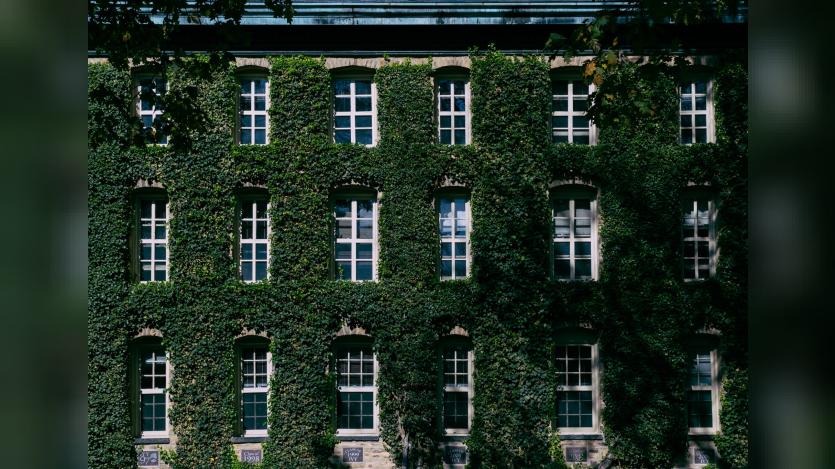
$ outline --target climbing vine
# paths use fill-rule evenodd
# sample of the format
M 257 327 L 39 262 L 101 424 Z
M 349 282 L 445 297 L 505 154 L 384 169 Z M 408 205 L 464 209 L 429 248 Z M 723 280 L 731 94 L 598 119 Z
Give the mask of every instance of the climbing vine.
M 89 466 L 133 467 L 136 462 L 129 408 L 128 352 L 132 338 L 144 327 L 159 329 L 173 364 L 171 423 L 177 438 L 174 467 L 235 467 L 231 438 L 236 434 L 234 339 L 247 329 L 271 336 L 275 374 L 270 387 L 269 437 L 264 444 L 265 467 L 327 467 L 335 442 L 335 394 L 331 366 L 333 341 L 341 325 L 360 326 L 371 336 L 379 364 L 380 436 L 398 465 L 407 451 L 409 467 L 437 467 L 441 465 L 437 340 L 458 325 L 467 330 L 474 344 L 474 425 L 467 443 L 472 467 L 563 467 L 554 430 L 556 377 L 552 356 L 555 333 L 565 326 L 584 326 L 599 332 L 602 364 L 603 432 L 613 460 L 622 467 L 669 467 L 685 450 L 687 430 L 684 416 L 688 341 L 697 331 L 713 328 L 722 332 L 722 350 L 738 369 L 745 370 L 746 223 L 746 119 L 738 110 L 746 97 L 744 70 L 732 64 L 718 71 L 716 102 L 721 126 L 719 144 L 677 146 L 675 70 L 626 66 L 605 77 L 595 98 L 602 135 L 598 146 L 550 143 L 550 69 L 543 57 L 511 58 L 490 50 L 472 53 L 472 146 L 450 147 L 436 144 L 431 64 L 385 63 L 374 75 L 378 94 L 379 144 L 372 148 L 332 143 L 330 136 L 330 74 L 322 60 L 304 57 L 279 57 L 270 61 L 270 144 L 256 147 L 234 144 L 237 87 L 234 66 L 219 56 L 194 56 L 165 71 L 170 83 L 166 103 L 172 143 L 164 148 L 137 144 L 131 74 L 107 64 L 89 65 Z M 569 283 L 549 280 L 549 183 L 574 178 L 592 182 L 600 191 L 602 259 L 599 281 Z M 331 280 L 331 194 L 339 187 L 357 182 L 380 193 L 378 282 L 356 284 Z M 716 278 L 695 284 L 681 282 L 679 270 L 679 198 L 688 183 L 707 184 L 715 191 L 723 224 L 718 238 L 722 249 Z M 129 245 L 137 180 L 163 184 L 171 204 L 170 282 L 140 284 L 134 280 Z M 433 197 L 441 183 L 452 180 L 472 191 L 472 278 L 440 283 L 437 270 L 439 246 Z M 269 192 L 272 224 L 269 280 L 251 285 L 239 282 L 234 257 L 236 193 L 249 184 Z M 727 392 L 722 415 L 736 415 L 718 446 L 739 467 L 747 424 L 740 417 L 744 395 L 735 383 Z

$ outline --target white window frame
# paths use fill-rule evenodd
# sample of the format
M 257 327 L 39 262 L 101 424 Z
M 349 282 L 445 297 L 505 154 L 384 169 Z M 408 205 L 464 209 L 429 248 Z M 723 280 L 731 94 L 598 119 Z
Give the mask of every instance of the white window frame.
M 438 230 L 440 241 L 439 247 L 446 243 L 452 243 L 453 245 L 451 256 L 443 256 L 442 250 L 440 253 L 438 268 L 439 278 L 443 281 L 464 279 L 470 277 L 472 265 L 471 258 L 471 233 L 472 229 L 471 200 L 470 194 L 460 191 L 439 191 L 435 198 L 435 205 L 438 222 Z M 455 261 L 461 259 L 454 253 L 454 245 L 461 242 L 455 235 L 459 219 L 455 217 L 456 209 L 456 205 L 455 200 L 459 198 L 465 198 L 465 214 L 467 225 L 465 237 L 465 249 L 466 275 L 462 277 L 456 276 L 455 269 Z M 451 235 L 446 237 L 442 235 L 441 226 L 444 219 L 441 215 L 440 209 L 442 200 L 449 200 L 451 204 L 453 217 L 450 219 L 453 221 Z M 442 264 L 444 260 L 451 260 L 451 276 L 443 276 Z
M 265 343 L 253 341 L 248 341 L 245 339 L 238 344 L 239 350 L 240 383 L 238 383 L 240 390 L 240 400 L 239 404 L 241 419 L 240 423 L 243 437 L 263 437 L 268 436 L 270 407 L 270 386 L 273 379 L 273 365 L 272 354 L 270 350 L 270 343 Z M 244 387 L 244 381 L 245 379 L 243 367 L 245 359 L 243 351 L 249 348 L 263 348 L 266 350 L 266 365 L 267 383 L 265 387 L 256 387 L 248 388 Z M 244 425 L 243 398 L 245 394 L 256 394 L 261 393 L 266 394 L 267 424 L 267 429 L 261 429 L 247 430 Z M 255 371 L 253 376 L 257 376 L 257 371 Z M 254 357 L 253 359 L 253 366 L 255 366 Z
M 151 116 L 152 122 L 164 113 L 164 109 L 157 109 L 157 100 L 163 99 L 168 90 L 168 80 L 158 75 L 138 75 L 135 79 L 135 90 L 136 94 L 135 107 L 138 116 L 141 122 L 144 116 Z M 143 81 L 152 80 L 154 84 L 154 91 L 157 98 L 152 105 L 150 110 L 142 110 L 142 93 Z M 152 124 L 151 128 L 156 140 L 160 138 L 157 134 L 164 138 L 164 142 L 148 142 L 146 135 L 146 127 L 143 121 L 142 126 L 142 139 L 148 145 L 166 146 L 169 142 L 169 136 L 158 130 Z M 165 92 L 159 93 L 159 85 L 160 81 L 164 85 Z
M 270 103 L 270 84 L 269 77 L 263 74 L 251 73 L 239 75 L 237 80 L 239 85 L 238 98 L 238 116 L 236 128 L 236 140 L 239 145 L 266 145 L 270 143 L 270 121 L 269 117 Z M 255 110 L 255 98 L 262 96 L 255 93 L 255 85 L 254 80 L 261 80 L 265 81 L 265 90 L 264 94 L 265 102 L 265 108 L 263 111 Z M 254 143 L 255 139 L 255 120 L 255 116 L 264 116 L 265 120 L 265 143 L 262 144 Z M 242 143 L 241 133 L 245 130 L 241 122 L 243 116 L 249 116 L 251 125 L 246 128 L 251 137 L 249 144 Z M 242 104 L 245 97 L 250 98 L 250 109 L 243 109 Z M 249 92 L 245 94 L 242 90 L 243 81 L 249 81 Z
M 557 342 L 557 346 L 591 346 L 591 373 L 592 385 L 564 386 L 560 384 L 557 385 L 557 391 L 567 391 L 565 392 L 577 391 L 581 392 L 590 391 L 592 398 L 592 427 L 559 427 L 559 408 L 557 412 L 556 426 L 560 434 L 600 434 L 600 414 L 601 410 L 600 387 L 601 364 L 600 363 L 598 342 L 592 343 L 582 340 L 561 340 Z M 558 405 L 558 396 L 555 397 Z
M 713 84 L 714 86 L 714 80 L 703 77 L 688 77 L 680 83 L 677 88 L 679 99 L 679 143 L 683 145 L 691 145 L 696 144 L 696 129 L 701 127 L 696 127 L 696 115 L 704 115 L 706 119 L 706 141 L 701 143 L 714 143 L 716 139 L 715 132 L 715 118 Z M 706 101 L 705 110 L 695 110 L 695 97 L 704 96 Z M 691 110 L 682 110 L 681 98 L 685 96 L 691 98 Z M 706 91 L 704 94 L 695 92 L 695 82 L 706 82 Z M 682 131 L 687 128 L 691 130 L 691 143 L 683 143 Z M 681 118 L 685 116 L 690 116 L 690 127 L 683 127 L 681 124 Z M 689 88 L 688 93 L 683 92 L 682 85 L 686 84 Z
M 598 193 L 596 189 L 589 187 L 577 188 L 556 186 L 550 193 L 551 217 L 551 239 L 550 248 L 551 254 L 550 267 L 551 277 L 561 281 L 596 281 L 598 277 L 600 258 L 599 236 Z M 590 201 L 590 225 L 591 235 L 587 237 L 575 237 L 575 203 L 578 199 Z M 591 278 L 585 279 L 576 278 L 576 267 L 575 242 L 591 242 L 590 254 L 591 264 Z M 569 200 L 569 237 L 557 237 L 555 226 L 557 218 L 554 205 L 557 200 Z M 569 256 L 560 258 L 570 260 L 570 278 L 558 278 L 556 268 L 556 250 L 554 245 L 558 243 L 569 243 Z
M 703 281 L 716 275 L 716 267 L 718 251 L 717 246 L 717 232 L 716 223 L 717 213 L 714 198 L 708 195 L 685 193 L 682 206 L 684 202 L 691 202 L 692 211 L 687 214 L 682 213 L 681 230 L 682 249 L 680 255 L 681 262 L 682 276 L 685 282 Z M 698 214 L 698 204 L 699 200 L 706 200 L 708 204 L 708 235 L 706 238 L 697 236 L 698 223 L 699 219 Z M 708 257 L 709 273 L 707 278 L 699 277 L 698 260 L 702 258 L 698 256 L 698 242 L 704 242 L 708 241 Z M 694 265 L 694 278 L 685 278 L 684 264 L 687 259 L 684 255 L 684 244 L 689 242 L 694 242 L 694 257 L 692 258 Z M 685 220 L 688 216 L 694 214 L 692 230 L 689 237 L 686 231 Z
M 170 201 L 166 194 L 142 194 L 137 199 L 136 211 L 137 221 L 136 229 L 137 237 L 137 247 L 136 260 L 138 268 L 137 275 L 140 283 L 147 283 L 165 281 L 170 281 L 170 259 L 171 255 L 170 250 L 170 223 L 171 219 L 170 206 Z M 161 243 L 162 240 L 156 238 L 156 232 L 157 222 L 160 218 L 156 216 L 156 206 L 158 201 L 164 201 L 166 210 L 164 221 L 166 236 L 164 242 L 166 255 L 165 264 L 165 280 L 157 280 L 154 268 L 156 264 L 161 262 L 156 259 L 156 245 Z M 142 254 L 142 248 L 144 244 L 151 244 L 151 257 L 150 261 L 151 269 L 151 280 L 142 280 L 142 267 L 143 263 Z M 144 220 L 150 220 L 151 224 L 151 238 L 142 238 L 142 224 Z M 142 204 L 145 202 L 151 202 L 151 219 L 142 218 Z
M 470 79 L 466 75 L 442 74 L 435 78 L 435 95 L 437 118 L 437 136 L 439 144 L 448 145 L 468 145 L 472 143 L 472 135 L 471 131 L 472 127 L 471 100 L 471 90 Z M 456 89 L 453 82 L 451 85 L 450 94 L 441 96 L 440 87 L 440 81 L 464 81 L 464 89 L 465 111 L 454 111 L 454 100 L 455 96 L 461 96 L 455 94 Z M 455 117 L 464 117 L 465 123 L 465 140 L 462 144 L 455 141 L 454 129 L 457 129 L 454 124 Z M 451 143 L 441 143 L 441 117 L 450 117 L 450 123 L 450 139 Z M 441 103 L 444 98 L 450 100 L 450 111 L 443 111 Z
M 473 377 L 474 353 L 472 345 L 464 340 L 451 338 L 446 340 L 442 347 L 441 354 L 442 370 L 441 368 L 442 380 L 442 390 L 444 393 L 449 392 L 454 392 L 467 393 L 468 405 L 468 417 L 467 428 L 447 428 L 443 423 L 445 410 L 442 406 L 441 424 L 445 435 L 461 435 L 466 436 L 470 434 L 472 427 L 473 416 L 474 412 L 473 403 L 474 388 Z M 450 386 L 446 384 L 444 365 L 446 361 L 445 353 L 448 348 L 454 348 L 457 347 L 462 347 L 467 349 L 467 355 L 466 359 L 467 367 L 467 386 L 462 386 L 458 385 L 454 386 Z
M 378 229 L 379 207 L 379 198 L 376 193 L 366 192 L 336 191 L 332 197 L 331 209 L 334 226 L 332 234 L 334 240 L 332 257 L 334 269 L 334 278 L 338 281 L 362 282 L 377 281 L 378 277 L 379 237 Z M 357 200 L 372 200 L 372 238 L 358 238 L 357 222 L 361 219 L 357 217 Z M 368 280 L 357 280 L 357 246 L 361 243 L 371 243 L 372 259 L 372 278 Z M 337 200 L 348 200 L 351 205 L 351 217 L 337 217 L 335 206 Z M 351 238 L 338 238 L 338 223 L 339 221 L 351 220 Z M 351 261 L 351 280 L 338 278 L 339 261 Z M 337 259 L 337 251 L 335 247 L 339 244 L 351 244 L 351 259 L 342 258 Z
M 551 81 L 551 94 L 552 100 L 550 128 L 551 130 L 551 140 L 553 144 L 568 143 L 574 143 L 574 132 L 573 117 L 579 116 L 588 117 L 587 109 L 581 112 L 574 109 L 574 99 L 583 95 L 574 93 L 574 81 L 584 81 L 581 76 L 570 75 L 557 73 L 552 76 Z M 567 131 L 568 133 L 568 142 L 557 142 L 554 140 L 556 129 L 553 122 L 554 117 L 567 117 L 568 123 Z M 596 126 L 589 117 L 588 136 L 589 140 L 588 145 L 596 145 L 598 141 L 598 130 Z M 566 97 L 568 106 L 568 111 L 557 111 L 553 109 L 553 103 L 559 97 Z M 554 93 L 554 85 L 558 82 L 566 82 L 566 86 L 567 95 L 559 95 Z M 595 85 L 592 83 L 588 85 L 588 95 L 585 95 L 588 108 L 591 102 L 590 95 L 596 90 Z
M 336 117 L 349 117 L 350 127 L 340 127 L 339 130 L 349 129 L 351 135 L 350 144 L 362 145 L 368 147 L 373 147 L 377 145 L 378 141 L 377 96 L 377 88 L 372 74 L 339 74 L 333 76 L 331 82 L 332 114 L 331 126 L 332 128 L 332 140 L 336 144 Z M 371 90 L 371 111 L 356 111 L 356 100 L 358 96 L 356 93 L 356 81 L 369 81 Z M 358 116 L 371 116 L 371 122 L 372 140 L 370 144 L 357 144 L 355 118 Z M 350 91 L 348 95 L 340 94 L 336 94 L 335 81 L 350 81 Z M 335 99 L 338 97 L 342 98 L 349 97 L 350 105 L 350 110 L 337 112 Z M 363 97 L 367 95 L 358 95 Z
M 238 244 L 238 269 L 239 279 L 246 283 L 254 283 L 268 281 L 270 277 L 271 257 L 271 246 L 272 230 L 270 213 L 271 207 L 271 202 L 268 195 L 254 194 L 246 194 L 240 196 L 238 213 L 239 217 Z M 255 245 L 262 244 L 266 246 L 266 275 L 264 279 L 258 280 L 254 279 L 256 270 L 256 252 Z M 252 235 L 256 237 L 258 221 L 266 221 L 266 239 L 252 238 L 243 238 L 243 227 L 244 223 L 252 223 Z M 253 244 L 252 260 L 245 260 L 242 257 L 242 247 L 244 243 Z M 252 265 L 253 280 L 242 279 L 244 262 L 250 262 Z M 257 218 L 257 202 L 266 202 L 266 218 Z M 245 219 L 243 215 L 243 207 L 250 204 L 253 211 L 253 218 Z
M 361 429 L 339 428 L 338 415 L 338 403 L 335 416 L 336 422 L 336 436 L 378 436 L 379 432 L 379 408 L 377 383 L 379 374 L 379 366 L 376 354 L 373 349 L 372 342 L 344 340 L 338 343 L 335 348 L 334 367 L 334 371 L 336 379 L 336 390 L 337 394 L 343 393 L 372 393 L 373 428 L 369 429 Z M 339 375 L 338 368 L 338 363 L 343 350 L 352 348 L 353 347 L 367 348 L 371 352 L 373 367 L 373 386 L 340 386 L 338 379 Z
M 171 384 L 171 363 L 169 354 L 161 344 L 142 344 L 137 346 L 137 351 L 138 363 L 134 364 L 137 366 L 138 384 L 137 382 L 139 403 L 140 409 L 138 413 L 138 423 L 140 434 L 140 438 L 168 438 L 170 431 L 170 412 L 171 406 L 169 389 Z M 162 350 L 165 357 L 165 372 L 166 388 L 153 388 L 147 389 L 142 387 L 142 379 L 143 375 L 142 366 L 144 355 L 149 349 L 158 349 Z M 160 431 L 146 431 L 142 430 L 143 425 L 142 408 L 142 396 L 147 395 L 160 395 L 164 395 L 165 401 L 165 429 Z M 158 376 L 154 372 L 154 376 Z
M 715 348 L 709 350 L 709 354 L 711 362 L 711 385 L 690 385 L 689 381 L 691 369 L 688 369 L 688 391 L 711 391 L 711 427 L 689 427 L 689 410 L 687 415 L 689 435 L 714 435 L 720 431 L 719 414 L 720 400 L 719 391 L 720 393 L 718 352 Z M 703 348 L 691 353 L 691 359 L 688 363 L 692 369 L 692 359 L 695 354 L 704 354 L 707 350 Z

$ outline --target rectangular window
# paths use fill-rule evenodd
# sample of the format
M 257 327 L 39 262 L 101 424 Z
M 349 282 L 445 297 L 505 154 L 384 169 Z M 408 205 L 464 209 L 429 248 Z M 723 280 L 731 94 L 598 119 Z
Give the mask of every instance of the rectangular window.
M 468 433 L 470 426 L 470 411 L 472 395 L 472 376 L 471 372 L 472 366 L 472 355 L 471 348 L 462 344 L 445 346 L 443 353 L 443 423 L 446 433 Z
M 269 239 L 270 231 L 269 212 L 270 204 L 266 198 L 242 198 L 241 203 L 241 213 L 240 218 L 241 222 L 240 235 L 240 271 L 241 279 L 246 282 L 252 282 L 266 279 L 268 275 L 269 259 Z
M 593 85 L 586 85 L 582 80 L 553 80 L 552 85 L 552 141 L 558 143 L 594 144 L 594 138 L 593 125 L 586 114 L 588 107 L 588 94 L 594 90 Z
M 466 278 L 470 272 L 469 264 L 470 254 L 469 250 L 470 216 L 470 206 L 469 197 L 465 195 L 459 196 L 445 196 L 438 199 L 439 225 L 439 230 L 441 246 L 441 280 Z
M 376 139 L 376 105 L 375 84 L 369 79 L 338 79 L 333 81 L 334 91 L 334 143 L 354 143 L 372 147 Z
M 569 429 L 583 429 L 590 430 L 596 428 L 596 407 L 595 346 L 584 344 L 574 344 L 570 345 L 561 345 L 556 348 L 556 361 L 558 376 L 558 390 L 557 394 L 558 414 L 558 427 Z
M 139 354 L 140 425 L 142 437 L 167 436 L 167 398 L 166 389 L 168 376 L 167 371 L 167 361 L 165 352 L 162 347 L 143 347 Z
M 242 380 L 241 395 L 241 415 L 243 426 L 244 436 L 263 436 L 267 434 L 269 379 L 271 367 L 271 357 L 267 345 L 249 345 L 241 348 L 241 376 Z
M 691 81 L 682 83 L 679 88 L 680 98 L 680 140 L 682 144 L 705 143 L 713 141 L 713 118 L 711 93 L 712 82 L 703 80 L 701 81 Z
M 687 404 L 688 422 L 691 431 L 713 431 L 715 419 L 718 414 L 717 390 L 716 369 L 713 358 L 714 352 L 708 351 L 701 351 L 693 354 L 689 376 L 689 387 Z
M 346 346 L 339 349 L 336 356 L 337 378 L 337 428 L 340 433 L 373 433 L 376 429 L 376 386 L 375 382 L 376 370 L 376 362 L 370 346 Z
M 470 102 L 470 89 L 468 80 L 458 79 L 439 79 L 437 83 L 437 92 L 439 127 L 439 140 L 440 144 L 463 145 L 468 144 L 470 139 L 470 118 L 469 114 Z
M 138 114 L 142 122 L 143 128 L 143 135 L 146 143 L 164 145 L 168 143 L 168 137 L 162 130 L 160 118 L 164 111 L 164 98 L 166 91 L 166 81 L 158 76 L 139 79 L 137 84 L 138 94 Z
M 707 198 L 687 198 L 682 203 L 682 234 L 683 276 L 685 280 L 697 280 L 709 278 L 715 271 L 716 238 L 714 201 Z
M 555 196 L 552 200 L 553 234 L 553 265 L 555 278 L 565 280 L 588 280 L 596 278 L 597 266 L 597 246 L 596 200 L 589 198 L 567 198 Z
M 155 281 L 165 281 L 168 277 L 168 224 L 169 216 L 167 200 L 160 198 L 139 199 L 139 208 L 140 216 L 139 223 L 140 233 L 139 247 L 140 281 L 144 282 Z
M 268 106 L 269 84 L 265 78 L 245 78 L 240 80 L 241 87 L 240 100 L 240 129 L 239 140 L 241 144 L 254 144 L 259 145 L 268 143 L 268 115 L 267 110 Z
M 368 197 L 347 197 L 343 196 L 335 199 L 334 204 L 335 230 L 335 263 L 337 280 L 356 281 L 376 280 L 377 240 L 377 203 L 375 199 Z

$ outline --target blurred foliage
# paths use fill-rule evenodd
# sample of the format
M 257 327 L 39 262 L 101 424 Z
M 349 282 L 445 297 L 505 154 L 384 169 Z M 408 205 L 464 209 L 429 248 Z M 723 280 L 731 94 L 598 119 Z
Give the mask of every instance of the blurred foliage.
M 234 338 L 244 330 L 266 332 L 272 339 L 275 376 L 271 382 L 269 438 L 264 445 L 265 467 L 326 467 L 334 445 L 335 385 L 331 368 L 333 340 L 342 323 L 367 329 L 377 355 L 381 437 L 398 464 L 408 440 L 409 467 L 441 467 L 438 339 L 459 325 L 469 332 L 474 348 L 474 423 L 468 443 L 472 468 L 564 467 L 554 429 L 556 372 L 552 357 L 557 329 L 584 326 L 600 333 L 604 435 L 614 461 L 622 467 L 669 467 L 686 449 L 685 395 L 688 339 L 706 327 L 722 331 L 721 348 L 730 368 L 745 369 L 747 264 L 746 117 L 739 113 L 722 113 L 719 144 L 677 145 L 675 69 L 624 67 L 601 82 L 597 96 L 612 95 L 599 108 L 598 120 L 625 129 L 604 128 L 599 145 L 551 144 L 549 126 L 551 90 L 548 62 L 542 57 L 510 58 L 492 50 L 472 53 L 472 146 L 437 145 L 431 66 L 411 63 L 387 64 L 376 71 L 380 141 L 375 148 L 332 143 L 330 132 L 330 74 L 320 59 L 283 57 L 271 61 L 271 144 L 243 147 L 233 143 L 237 86 L 234 66 L 219 56 L 195 56 L 171 67 L 167 109 L 172 143 L 165 147 L 138 145 L 129 74 L 105 63 L 89 65 L 89 467 L 134 467 L 136 462 L 129 408 L 128 351 L 132 337 L 144 326 L 160 329 L 173 366 L 171 423 L 178 439 L 174 467 L 236 467 L 230 438 L 237 433 Z M 573 178 L 588 180 L 600 188 L 602 258 L 599 282 L 561 282 L 549 279 L 549 182 Z M 331 196 L 333 190 L 353 181 L 380 191 L 379 282 L 357 284 L 332 281 Z M 138 284 L 132 276 L 129 249 L 136 181 L 143 179 L 163 183 L 171 202 L 170 282 Z M 679 198 L 689 181 L 714 188 L 722 221 L 718 275 L 704 282 L 684 284 L 679 271 Z M 433 196 L 445 178 L 464 184 L 472 191 L 472 279 L 445 282 L 438 281 L 439 242 Z M 241 284 L 233 257 L 237 192 L 247 183 L 263 185 L 270 194 L 272 229 L 270 280 L 255 284 Z M 733 385 L 726 393 L 723 417 L 734 411 L 719 450 L 736 461 L 748 428 L 739 415 L 745 395 Z M 718 70 L 717 112 L 739 108 L 745 85 L 744 70 Z

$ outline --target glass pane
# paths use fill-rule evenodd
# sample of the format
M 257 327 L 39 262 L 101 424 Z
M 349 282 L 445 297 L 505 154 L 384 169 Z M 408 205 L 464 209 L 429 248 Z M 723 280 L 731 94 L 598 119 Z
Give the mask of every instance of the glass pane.
M 358 128 L 370 128 L 372 125 L 372 120 L 371 116 L 356 116 L 355 119 L 355 126 Z
M 556 217 L 562 217 L 567 218 L 570 214 L 569 205 L 569 201 L 565 199 L 555 199 L 553 203 L 554 215 Z
M 567 242 L 559 242 L 554 244 L 554 250 L 555 256 L 570 256 L 570 244 Z
M 568 117 L 566 116 L 553 116 L 552 119 L 552 127 L 557 128 L 567 128 L 568 126 Z
M 351 263 L 350 261 L 346 262 L 337 262 L 337 279 L 346 280 L 351 280 L 352 276 Z
M 466 243 L 463 242 L 459 242 L 455 244 L 455 253 L 456 257 L 465 257 L 466 255 Z
M 450 260 L 445 260 L 441 262 L 441 276 L 444 277 L 451 277 L 452 275 L 452 261 Z
M 159 281 L 165 281 L 167 276 L 166 273 L 166 265 L 163 263 L 157 263 L 154 267 L 154 280 Z
M 451 82 L 450 80 L 440 80 L 438 81 L 439 93 L 443 95 L 445 94 L 448 95 L 452 93 L 450 88 Z
M 154 253 L 156 261 L 157 260 L 166 260 L 167 249 L 166 248 L 165 244 L 156 244 L 154 248 Z
M 448 237 L 452 236 L 452 229 L 454 221 L 453 219 L 442 219 L 440 222 L 440 231 L 441 237 Z
M 573 81 L 573 95 L 582 95 L 586 96 L 589 92 L 588 85 L 581 81 Z
M 155 226 L 155 238 L 158 239 L 165 239 L 166 237 L 166 226 L 164 223 L 158 222 Z
M 707 82 L 702 81 L 698 81 L 694 83 L 695 87 L 695 92 L 701 94 L 703 94 L 707 92 Z
M 372 145 L 372 130 L 356 130 L 356 143 L 364 145 Z
M 561 80 L 559 81 L 554 81 L 552 84 L 552 93 L 555 95 L 568 95 L 568 82 Z
M 561 278 L 570 278 L 570 261 L 567 259 L 556 259 L 555 262 L 555 273 L 556 277 Z
M 336 259 L 352 259 L 352 253 L 351 244 L 343 243 L 337 243 L 336 246 L 335 253 Z
M 695 122 L 696 126 L 698 126 L 702 127 L 706 126 L 706 115 L 702 114 L 699 114 L 695 116 Z
M 350 98 L 346 97 L 335 98 L 334 105 L 335 103 L 335 112 L 350 112 L 351 108 L 350 107 Z
M 696 96 L 695 99 L 695 109 L 698 110 L 706 110 L 706 97 L 704 96 Z
M 454 127 L 460 129 L 465 127 L 465 116 L 455 116 L 454 119 Z
M 451 99 L 447 98 L 443 98 L 442 100 L 441 98 L 439 102 L 440 106 L 440 111 L 445 112 L 449 112 L 451 109 Z
M 351 143 L 351 132 L 348 130 L 338 130 L 334 132 L 334 137 L 335 143 Z
M 692 98 L 688 96 L 682 96 L 680 99 L 680 107 L 681 111 L 688 111 L 692 110 Z
M 450 257 L 452 254 L 452 243 L 446 242 L 442 243 L 441 244 L 441 256 L 444 257 Z
M 441 144 L 451 144 L 452 142 L 452 132 L 448 130 L 441 130 L 440 133 L 440 137 L 439 139 Z
M 465 97 L 455 97 L 454 100 L 454 110 L 458 112 L 466 111 L 465 101 Z
M 357 97 L 356 100 L 356 112 L 366 112 L 371 111 L 371 97 Z
M 254 102 L 255 106 L 255 110 L 259 111 L 263 111 L 266 110 L 266 98 L 263 96 L 256 96 Z
M 357 220 L 357 238 L 362 239 L 373 239 L 373 220 Z
M 374 205 L 373 201 L 369 200 L 357 200 L 357 218 L 373 218 L 373 209 Z
M 575 256 L 591 256 L 591 242 L 575 242 L 574 245 L 575 252 Z M 561 244 L 566 244 L 565 242 Z
M 371 81 L 367 80 L 355 80 L 355 93 L 358 95 L 371 95 Z
M 692 132 L 692 130 L 688 129 L 682 129 L 681 138 L 681 142 L 684 144 L 688 144 L 693 143 Z
M 351 80 L 346 80 L 334 80 L 334 91 L 336 95 L 345 95 L 350 94 L 350 88 Z
M 267 239 L 267 222 L 265 221 L 257 221 L 256 224 L 256 239 Z
M 263 243 L 259 243 L 255 245 L 255 259 L 260 260 L 266 260 L 267 258 L 267 245 Z
M 466 266 L 466 260 L 456 260 L 455 263 L 455 276 L 458 277 L 464 277 L 467 275 Z
M 251 144 L 252 142 L 252 131 L 248 130 L 242 129 L 240 133 L 240 140 L 241 144 Z
M 583 99 L 574 99 L 572 103 L 574 112 L 585 112 L 587 109 L 587 101 L 584 97 Z M 576 122 L 575 125 L 577 125 Z
M 335 128 L 350 128 L 350 116 L 335 116 L 335 122 L 334 124 Z
M 567 97 L 561 97 L 553 100 L 552 103 L 552 111 L 557 112 L 568 112 L 568 101 Z
M 372 243 L 357 243 L 356 248 L 356 255 L 357 259 L 372 259 Z
M 350 217 L 352 213 L 351 202 L 347 200 L 335 200 L 334 205 L 335 216 L 338 218 Z
M 372 263 L 365 261 L 359 262 L 359 260 L 356 264 L 357 271 L 356 274 L 356 280 L 373 280 L 372 271 Z
M 252 243 L 242 243 L 241 246 L 241 259 L 246 260 L 252 259 L 253 253 L 253 247 Z
M 453 143 L 457 145 L 461 145 L 466 144 L 466 135 L 465 130 L 455 130 L 453 136 L 454 134 L 454 141 Z
M 706 143 L 707 141 L 706 133 L 706 129 L 697 129 L 695 133 L 695 143 Z
M 579 259 L 575 261 L 575 277 L 584 279 L 591 278 L 591 260 L 586 259 L 586 260 Z
M 691 127 L 692 125 L 692 116 L 690 115 L 684 115 L 680 116 L 680 122 L 682 127 Z

